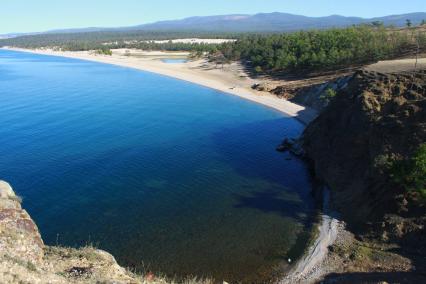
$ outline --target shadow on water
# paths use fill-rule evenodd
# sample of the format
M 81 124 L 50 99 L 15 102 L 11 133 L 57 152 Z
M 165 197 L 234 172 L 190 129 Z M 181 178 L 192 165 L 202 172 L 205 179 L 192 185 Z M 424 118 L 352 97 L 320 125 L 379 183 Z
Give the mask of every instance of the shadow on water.
M 302 225 L 303 229 L 296 234 L 294 243 L 288 249 L 285 255 L 285 261 L 289 258 L 293 260 L 298 258 L 305 252 L 307 244 L 310 240 L 313 227 L 317 220 L 318 212 L 318 207 L 314 200 L 312 193 L 314 182 L 304 161 L 289 153 L 278 153 L 275 149 L 285 137 L 298 137 L 304 128 L 299 122 L 292 118 L 280 118 L 271 120 L 258 121 L 241 125 L 235 128 L 228 128 L 216 133 L 213 138 L 218 150 L 237 173 L 242 176 L 266 181 L 267 185 L 255 190 L 251 190 L 247 192 L 233 194 L 232 196 L 235 201 L 234 208 L 258 210 L 264 214 L 274 214 L 281 217 L 291 219 Z M 247 148 L 252 150 L 254 163 L 241 163 L 241 160 L 247 160 Z
M 288 153 L 279 153 L 275 150 L 276 146 L 280 144 L 285 137 L 298 137 L 301 133 L 304 127 L 299 122 L 292 118 L 280 118 L 278 119 L 259 121 L 249 123 L 232 128 L 225 128 L 213 135 L 213 141 L 216 146 L 216 149 L 238 174 L 251 178 L 258 178 L 284 186 L 290 191 L 294 191 L 298 193 L 303 193 L 310 192 L 311 182 L 307 167 L 303 161 Z M 251 151 L 250 157 L 247 157 L 247 151 Z M 253 163 L 248 162 L 244 163 L 240 161 L 253 161 Z
M 304 225 L 304 229 L 298 233 L 295 239 L 295 243 L 290 247 L 286 253 L 285 259 L 295 260 L 302 256 L 306 250 L 307 246 L 311 239 L 312 232 L 314 225 L 318 222 L 319 208 L 306 209 L 306 204 L 300 201 L 290 200 L 282 197 L 282 193 L 276 190 L 267 190 L 263 191 L 252 191 L 248 196 L 235 194 L 233 196 L 237 202 L 234 206 L 234 208 L 246 208 L 255 209 L 267 214 L 276 214 L 285 218 L 290 218 Z

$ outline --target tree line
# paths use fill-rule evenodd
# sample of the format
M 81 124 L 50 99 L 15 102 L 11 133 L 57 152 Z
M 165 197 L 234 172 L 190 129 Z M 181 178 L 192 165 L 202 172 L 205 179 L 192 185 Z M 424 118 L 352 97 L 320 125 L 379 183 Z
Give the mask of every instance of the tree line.
M 0 39 L 0 46 L 11 46 L 25 48 L 54 48 L 63 50 L 74 51 L 97 50 L 104 48 L 114 49 L 115 48 L 136 48 L 148 50 L 164 50 L 177 51 L 181 50 L 190 51 L 204 51 L 208 52 L 213 50 L 215 45 L 190 43 L 173 43 L 170 41 L 163 43 L 156 43 L 155 40 L 170 40 L 182 38 L 207 38 L 211 39 L 218 38 L 239 38 L 240 34 L 225 33 L 177 31 L 102 31 L 100 32 L 64 33 L 55 34 L 53 33 L 43 34 L 22 36 L 14 38 Z
M 261 35 L 251 35 L 242 37 L 236 42 L 222 44 L 214 57 L 223 58 L 227 60 L 240 60 L 253 67 L 256 72 L 261 73 L 311 71 L 330 70 L 392 58 L 398 56 L 411 49 L 418 42 L 421 50 L 426 50 L 426 36 L 424 31 L 394 30 L 379 26 L 356 26 L 348 28 L 324 30 L 303 31 L 285 34 Z
M 184 51 L 191 51 L 198 57 L 207 52 L 212 60 L 223 63 L 234 60 L 241 61 L 245 64 L 252 67 L 258 73 L 298 72 L 332 70 L 396 57 L 418 46 L 422 52 L 426 49 L 426 37 L 424 29 L 412 27 L 401 29 L 385 28 L 381 22 L 374 22 L 369 25 L 356 26 L 336 29 L 303 31 L 291 33 L 243 34 L 199 32 L 147 31 L 112 31 L 77 33 L 49 34 L 32 35 L 0 40 L 0 46 L 13 46 L 27 48 L 40 48 L 45 47 L 71 51 L 98 50 L 102 51 L 119 48 L 134 48 L 144 50 Z M 230 42 L 222 44 L 185 43 L 171 42 L 172 39 L 193 37 L 202 38 L 228 38 L 239 39 L 235 42 Z M 158 40 L 169 40 L 161 43 L 155 41 Z

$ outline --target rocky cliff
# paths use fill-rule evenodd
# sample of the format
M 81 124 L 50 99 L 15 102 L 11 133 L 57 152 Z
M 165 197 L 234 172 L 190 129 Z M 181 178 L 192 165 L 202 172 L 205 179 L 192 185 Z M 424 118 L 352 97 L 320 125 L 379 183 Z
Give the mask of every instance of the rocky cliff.
M 78 249 L 45 246 L 40 235 L 38 228 L 29 215 L 21 206 L 21 200 L 14 192 L 8 183 L 0 180 L 0 283 L 143 283 L 142 279 L 119 266 L 112 255 L 104 251 L 89 247 Z
M 420 193 L 406 188 L 395 180 L 392 170 L 396 163 L 409 160 L 426 140 L 426 71 L 412 73 L 384 74 L 362 70 L 355 73 L 345 88 L 341 89 L 316 120 L 309 125 L 302 136 L 302 141 L 306 156 L 310 161 L 315 175 L 332 189 L 332 203 L 352 230 L 364 236 L 373 235 L 383 241 L 396 241 L 405 252 L 418 259 L 424 258 L 426 245 L 425 227 L 426 223 L 426 209 Z M 425 269 L 423 261 L 419 266 Z

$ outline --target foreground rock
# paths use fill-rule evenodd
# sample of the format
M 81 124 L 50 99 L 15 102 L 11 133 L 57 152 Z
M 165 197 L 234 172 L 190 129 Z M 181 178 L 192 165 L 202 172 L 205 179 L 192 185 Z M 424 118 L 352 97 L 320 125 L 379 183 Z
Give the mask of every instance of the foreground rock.
M 78 249 L 44 246 L 38 228 L 29 215 L 21 206 L 21 200 L 16 195 L 8 183 L 0 180 L 0 283 L 143 283 L 143 280 L 118 265 L 113 256 L 104 251 L 89 247 Z

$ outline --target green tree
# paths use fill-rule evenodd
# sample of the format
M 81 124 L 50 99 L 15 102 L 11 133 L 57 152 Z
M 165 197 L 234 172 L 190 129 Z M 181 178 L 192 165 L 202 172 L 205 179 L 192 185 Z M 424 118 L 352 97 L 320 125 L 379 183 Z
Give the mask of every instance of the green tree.
M 256 66 L 254 70 L 255 70 L 256 73 L 262 73 L 263 69 L 262 71 L 262 67 L 258 66 Z
M 406 25 L 407 27 L 411 27 L 412 25 L 412 21 L 409 19 L 406 20 Z
M 112 51 L 109 48 L 103 47 L 100 48 L 95 51 L 96 54 L 104 55 L 108 55 L 110 56 L 112 55 Z
M 336 95 L 336 91 L 332 88 L 327 88 L 323 94 L 321 96 L 320 94 L 320 99 L 324 101 L 325 101 L 326 104 L 330 103 L 330 102 Z
M 229 60 L 240 60 L 254 68 L 261 67 L 256 69 L 265 73 L 272 73 L 284 71 L 289 72 L 323 71 L 349 67 L 373 62 L 384 59 L 390 59 L 401 53 L 414 40 L 408 34 L 389 30 L 379 25 L 375 28 L 368 26 L 361 26 L 342 29 L 335 29 L 282 34 L 260 35 L 250 35 L 242 37 L 236 42 L 224 44 L 218 47 Z M 420 34 L 413 36 L 420 38 Z

